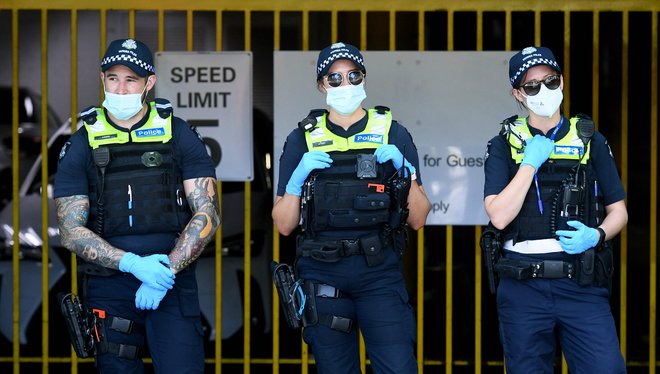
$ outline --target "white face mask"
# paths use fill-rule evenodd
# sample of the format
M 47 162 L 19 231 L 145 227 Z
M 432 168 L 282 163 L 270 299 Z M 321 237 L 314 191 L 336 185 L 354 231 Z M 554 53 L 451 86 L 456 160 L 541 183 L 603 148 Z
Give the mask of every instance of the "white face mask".
M 536 95 L 532 96 L 525 95 L 523 90 L 519 91 L 526 101 L 526 105 L 529 110 L 540 116 L 551 117 L 559 108 L 563 99 L 563 93 L 560 88 L 552 90 L 548 89 L 545 84 L 541 84 L 540 91 Z
M 366 97 L 366 93 L 364 89 L 364 83 L 357 85 L 352 85 L 350 84 L 333 88 L 331 87 L 327 88 L 326 103 L 338 113 L 342 115 L 347 116 L 355 112 L 360 106 L 362 102 Z
M 130 119 L 142 109 L 143 105 L 142 96 L 146 90 L 147 86 L 145 84 L 145 88 L 142 93 L 136 94 L 115 94 L 104 90 L 105 95 L 105 99 L 102 105 L 116 118 L 124 121 Z

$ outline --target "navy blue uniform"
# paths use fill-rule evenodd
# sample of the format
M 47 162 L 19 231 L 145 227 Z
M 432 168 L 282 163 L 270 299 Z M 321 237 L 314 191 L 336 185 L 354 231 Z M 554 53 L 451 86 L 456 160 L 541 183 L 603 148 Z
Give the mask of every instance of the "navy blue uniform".
M 384 247 L 385 260 L 382 264 L 369 267 L 363 255 L 348 256 L 332 263 L 317 261 L 308 256 L 297 259 L 296 268 L 300 278 L 335 287 L 344 294 L 339 298 L 316 297 L 317 313 L 353 319 L 354 325 L 349 333 L 338 331 L 320 323 L 304 328 L 303 336 L 306 342 L 311 345 L 320 373 L 335 373 L 340 374 L 361 373 L 359 365 L 359 339 L 357 325 L 362 332 L 374 372 L 381 373 L 417 373 L 417 365 L 414 354 L 415 332 L 415 319 L 406 288 L 398 255 L 392 246 Z M 290 177 L 307 149 L 304 132 L 296 128 L 288 136 L 281 156 L 277 196 L 283 196 Z M 389 144 L 395 144 L 417 171 L 417 182 L 422 185 L 417 150 L 408 131 L 394 120 L 388 134 Z M 334 134 L 347 138 L 364 130 L 367 123 L 367 116 L 345 130 L 327 120 L 327 126 Z M 389 161 L 384 172 L 389 176 L 396 171 Z M 323 232 L 327 238 L 333 233 Z M 341 232 L 335 232 L 339 237 Z
M 104 310 L 106 314 L 131 320 L 138 326 L 130 335 L 105 327 L 109 342 L 143 347 L 147 341 L 157 373 L 203 373 L 203 336 L 194 267 L 194 263 L 176 275 L 174 288 L 168 291 L 156 310 L 142 310 L 135 307 L 135 294 L 142 283 L 130 273 L 117 272 L 109 277 L 89 276 L 83 289 L 85 302 L 88 307 Z M 85 127 L 81 127 L 71 138 L 61 153 L 55 183 L 55 198 L 77 195 L 90 196 L 89 183 L 96 183 L 98 170 L 93 161 L 92 152 Z M 206 177 L 215 178 L 215 169 L 202 141 L 186 122 L 179 118 L 172 117 L 172 139 L 175 159 L 178 160 L 183 180 Z M 117 248 L 140 255 L 157 254 L 168 254 L 173 248 L 178 237 L 177 233 L 157 233 L 159 234 L 113 236 L 104 239 Z M 142 361 L 120 358 L 110 353 L 97 355 L 97 367 L 104 372 L 143 372 Z M 149 117 L 148 112 L 143 119 L 133 126 L 132 130 L 143 126 Z
M 595 286 L 583 287 L 570 278 L 517 280 L 512 278 L 501 278 L 497 291 L 497 303 L 500 326 L 500 337 L 505 350 L 505 359 L 508 373 L 553 373 L 556 339 L 558 337 L 571 373 L 625 373 L 625 365 L 620 352 L 615 323 L 610 309 L 608 288 Z M 596 173 L 599 191 L 606 206 L 624 199 L 625 194 L 609 145 L 602 134 L 596 131 L 591 140 L 589 159 Z M 509 144 L 504 136 L 496 136 L 489 141 L 486 155 L 484 197 L 499 194 L 509 183 L 520 167 L 512 158 Z M 534 255 L 506 251 L 507 258 L 529 261 L 554 260 L 570 261 L 571 256 L 563 252 Z M 555 136 L 560 140 L 569 130 L 568 126 L 562 126 Z M 532 135 L 545 135 L 539 130 L 529 126 Z M 548 205 L 543 211 L 552 211 Z

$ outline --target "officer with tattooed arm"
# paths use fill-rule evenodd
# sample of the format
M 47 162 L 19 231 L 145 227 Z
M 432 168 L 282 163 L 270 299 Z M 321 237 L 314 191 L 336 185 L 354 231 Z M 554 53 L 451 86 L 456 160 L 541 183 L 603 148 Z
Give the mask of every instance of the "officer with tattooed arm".
M 280 234 L 289 235 L 298 227 L 302 214 L 302 232 L 298 237 L 294 270 L 299 279 L 296 284 L 291 271 L 285 271 L 281 265 L 274 265 L 274 279 L 284 305 L 288 324 L 292 327 L 303 326 L 303 339 L 311 346 L 319 373 L 360 373 L 359 350 L 359 330 L 363 336 L 374 373 L 417 373 L 417 365 L 414 353 L 415 322 L 400 266 L 400 257 L 405 247 L 408 226 L 416 230 L 425 224 L 430 205 L 422 187 L 417 150 L 407 129 L 393 119 L 389 109 L 381 106 L 368 110 L 363 108 L 366 69 L 361 52 L 350 44 L 336 43 L 319 52 L 316 74 L 317 87 L 324 95 L 330 110 L 312 110 L 288 136 L 281 155 L 278 191 L 272 214 Z
M 506 369 L 508 373 L 554 373 L 555 347 L 558 340 L 571 373 L 623 373 L 626 369 L 619 347 L 616 328 L 609 303 L 609 294 L 613 273 L 613 255 L 610 240 L 620 232 L 627 222 L 627 210 L 624 202 L 625 194 L 609 145 L 588 116 L 579 114 L 572 118 L 565 117 L 561 111 L 564 83 L 560 67 L 551 51 L 544 47 L 527 47 L 513 56 L 509 62 L 509 75 L 513 96 L 529 113 L 527 117 L 514 116 L 503 120 L 500 133 L 488 142 L 485 165 L 484 205 L 491 222 L 482 239 L 491 287 L 497 287 L 497 303 L 501 340 L 504 348 Z
M 85 311 L 93 312 L 93 346 L 87 347 L 96 358 L 96 368 L 105 373 L 143 373 L 142 350 L 147 342 L 156 373 L 202 373 L 204 369 L 203 339 L 195 272 L 195 261 L 212 238 L 220 222 L 214 166 L 198 133 L 182 119 L 174 117 L 171 103 L 161 98 L 148 103 L 145 98 L 156 82 L 152 53 L 144 43 L 133 39 L 120 39 L 110 43 L 101 62 L 101 81 L 105 92 L 102 107 L 91 107 L 80 113 L 84 124 L 64 146 L 60 153 L 55 184 L 55 200 L 62 243 L 78 256 L 81 296 Z M 62 305 L 71 305 L 65 299 Z

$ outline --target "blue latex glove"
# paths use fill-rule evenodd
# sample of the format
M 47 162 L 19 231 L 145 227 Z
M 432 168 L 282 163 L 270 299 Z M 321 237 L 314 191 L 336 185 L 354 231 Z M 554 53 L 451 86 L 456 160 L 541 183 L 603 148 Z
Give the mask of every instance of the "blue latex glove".
M 403 155 L 395 145 L 391 144 L 386 144 L 378 147 L 374 153 L 378 162 L 383 163 L 391 160 L 398 171 L 402 166 L 406 166 L 410 170 L 411 174 L 415 174 L 416 170 L 415 168 L 408 160 L 404 159 Z
M 562 248 L 569 254 L 578 254 L 597 245 L 600 238 L 600 234 L 599 231 L 593 228 L 589 227 L 578 221 L 568 221 L 567 224 L 577 230 L 557 230 L 556 235 L 560 236 L 559 241 Z
M 165 296 L 168 290 L 166 289 L 157 289 L 149 286 L 143 282 L 136 293 L 135 304 L 136 308 L 144 310 L 156 310 L 158 307 L 160 302 Z
M 302 191 L 302 187 L 310 172 L 316 169 L 322 169 L 330 167 L 332 162 L 330 155 L 325 152 L 319 151 L 307 151 L 303 156 L 301 160 L 291 176 L 286 186 L 286 192 L 291 195 L 301 196 Z
M 164 290 L 171 289 L 174 283 L 174 275 L 169 268 L 169 259 L 167 255 L 162 254 L 158 254 L 142 257 L 130 252 L 126 252 L 119 262 L 119 269 L 123 272 L 130 272 L 137 278 L 151 287 Z
M 554 149 L 554 141 L 544 136 L 537 135 L 532 138 L 527 140 L 525 146 L 523 159 L 521 163 L 521 166 L 526 164 L 532 166 L 536 170 L 549 158 Z

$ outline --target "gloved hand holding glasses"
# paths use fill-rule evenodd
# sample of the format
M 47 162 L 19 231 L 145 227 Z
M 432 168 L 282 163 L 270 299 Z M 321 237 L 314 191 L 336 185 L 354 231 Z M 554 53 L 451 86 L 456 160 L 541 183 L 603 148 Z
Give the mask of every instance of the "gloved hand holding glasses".
M 540 166 L 550 157 L 554 149 L 554 141 L 542 135 L 537 135 L 532 138 L 527 140 L 525 146 L 523 159 L 520 165 L 530 165 L 537 171 Z

